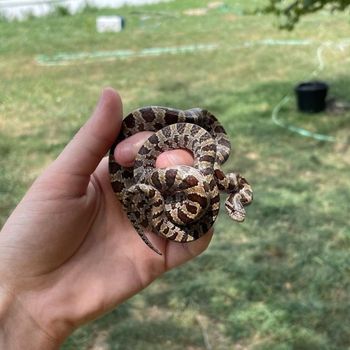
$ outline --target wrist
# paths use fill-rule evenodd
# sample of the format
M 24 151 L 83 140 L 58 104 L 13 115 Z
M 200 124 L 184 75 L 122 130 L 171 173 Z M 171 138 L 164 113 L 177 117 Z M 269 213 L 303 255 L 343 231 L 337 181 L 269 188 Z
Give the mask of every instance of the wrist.
M 15 296 L 8 292 L 7 290 L 0 286 L 0 349 L 15 350 L 19 350 L 23 349 L 30 350 L 55 350 L 59 349 L 59 344 L 39 327 L 39 326 L 31 317 L 22 306 Z

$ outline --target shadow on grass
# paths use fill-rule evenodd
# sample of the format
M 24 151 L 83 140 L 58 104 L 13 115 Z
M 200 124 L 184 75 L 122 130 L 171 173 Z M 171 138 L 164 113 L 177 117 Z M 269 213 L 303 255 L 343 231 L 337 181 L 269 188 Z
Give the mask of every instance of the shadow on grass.
M 201 345 L 202 341 L 200 331 L 196 331 L 191 327 L 187 327 L 171 319 L 167 319 L 164 321 L 153 320 L 143 321 L 137 321 L 130 319 L 120 324 L 111 331 L 107 341 L 110 345 L 111 350 L 119 349 L 123 348 L 123 344 L 128 344 L 128 348 L 138 350 L 146 349 L 163 350 L 166 343 L 174 349 L 183 349 L 191 346 L 195 347 Z

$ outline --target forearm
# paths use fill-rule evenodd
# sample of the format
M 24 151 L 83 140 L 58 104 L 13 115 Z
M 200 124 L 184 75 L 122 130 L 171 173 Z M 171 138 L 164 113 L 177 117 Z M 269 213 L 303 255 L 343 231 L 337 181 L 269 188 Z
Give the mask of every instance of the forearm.
M 59 345 L 47 334 L 43 331 L 23 308 L 14 296 L 13 296 L 4 289 L 0 287 L 0 349 L 13 350 L 20 350 L 24 349 L 29 350 L 55 350 L 59 349 Z

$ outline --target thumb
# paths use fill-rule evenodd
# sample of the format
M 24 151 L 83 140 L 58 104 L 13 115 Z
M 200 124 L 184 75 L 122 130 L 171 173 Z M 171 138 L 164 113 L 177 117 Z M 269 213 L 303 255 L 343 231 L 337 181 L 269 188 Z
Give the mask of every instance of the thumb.
M 94 171 L 113 143 L 119 131 L 122 119 L 122 104 L 121 99 L 117 92 L 110 88 L 105 88 L 102 93 L 96 108 L 93 114 L 90 118 L 81 128 L 74 137 L 68 144 L 53 164 L 53 172 L 62 175 L 68 175 L 68 177 L 79 177 L 85 182 L 86 187 L 91 176 Z

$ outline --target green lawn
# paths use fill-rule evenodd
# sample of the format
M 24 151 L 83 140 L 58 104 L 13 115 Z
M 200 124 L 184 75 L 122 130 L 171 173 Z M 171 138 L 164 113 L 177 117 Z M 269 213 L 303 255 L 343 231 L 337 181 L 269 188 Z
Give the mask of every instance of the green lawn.
M 192 262 L 165 275 L 144 291 L 106 316 L 78 330 L 64 345 L 63 349 L 199 350 L 254 349 L 350 349 L 350 178 L 350 144 L 324 142 L 304 137 L 274 125 L 270 113 L 285 94 L 293 94 L 294 84 L 309 77 L 318 65 L 316 53 L 321 42 L 341 40 L 350 36 L 349 20 L 345 15 L 320 13 L 303 19 L 294 32 L 282 32 L 275 27 L 275 18 L 262 15 L 250 15 L 246 12 L 264 2 L 225 1 L 226 6 L 211 10 L 205 16 L 184 16 L 186 9 L 206 6 L 207 1 L 177 1 L 157 5 L 101 11 L 90 9 L 76 16 L 55 15 L 19 23 L 0 22 L 0 219 L 2 224 L 33 180 L 58 154 L 91 113 L 102 87 L 108 85 L 118 89 L 123 98 L 125 113 L 143 105 L 163 105 L 181 108 L 206 107 L 221 120 L 232 139 L 233 152 L 224 169 L 241 171 L 253 185 L 255 198 L 244 224 L 232 224 L 223 212 L 218 219 L 214 238 L 207 252 Z M 123 50 L 139 51 L 143 49 L 185 46 L 217 44 L 216 49 L 142 57 L 88 61 L 84 59 L 61 65 L 41 66 L 36 61 L 38 54 L 48 58 L 59 53 L 71 53 Z M 296 113 L 293 98 L 280 112 L 279 117 L 287 123 L 345 140 L 350 132 L 350 112 L 307 115 Z M 321 52 L 326 68 L 317 75 L 330 83 L 332 96 L 344 101 L 350 100 L 349 47 L 338 48 L 332 45 Z M 125 30 L 119 34 L 95 33 L 95 21 L 97 14 L 123 14 L 127 20 Z M 312 40 L 307 46 L 291 40 Z

